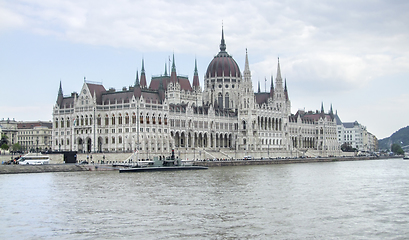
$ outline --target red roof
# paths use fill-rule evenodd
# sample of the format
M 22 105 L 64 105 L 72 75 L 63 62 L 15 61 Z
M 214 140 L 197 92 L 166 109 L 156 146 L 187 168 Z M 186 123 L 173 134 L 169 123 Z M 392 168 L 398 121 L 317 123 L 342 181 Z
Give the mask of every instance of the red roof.
M 94 96 L 94 91 L 95 93 L 97 98 L 96 100 L 98 104 L 101 104 L 102 102 L 102 97 L 101 99 L 102 93 L 106 92 L 106 90 L 104 86 L 100 84 L 95 84 L 87 83 L 87 85 L 89 89 L 92 96 Z

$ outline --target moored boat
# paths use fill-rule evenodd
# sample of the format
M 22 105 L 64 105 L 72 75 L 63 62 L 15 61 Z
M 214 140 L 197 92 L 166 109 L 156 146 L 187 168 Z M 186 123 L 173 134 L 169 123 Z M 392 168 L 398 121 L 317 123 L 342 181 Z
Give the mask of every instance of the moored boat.
M 409 156 L 407 155 L 402 158 L 405 160 L 409 160 Z
M 127 168 L 123 168 L 119 169 L 119 173 L 132 172 L 138 172 L 159 171 L 167 171 L 190 170 L 203 170 L 208 169 L 208 167 L 200 166 L 194 166 L 192 161 L 182 160 L 174 156 L 174 152 L 172 149 L 172 155 L 164 159 L 158 157 L 154 157 L 152 161 L 137 161 L 137 165 Z M 142 164 L 142 162 L 148 162 L 148 164 Z

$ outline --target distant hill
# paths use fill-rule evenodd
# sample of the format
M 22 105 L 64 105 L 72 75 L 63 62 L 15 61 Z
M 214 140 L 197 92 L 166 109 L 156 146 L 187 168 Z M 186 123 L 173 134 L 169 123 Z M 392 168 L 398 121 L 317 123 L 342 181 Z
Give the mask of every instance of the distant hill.
M 407 152 L 409 151 L 409 126 L 408 126 L 398 130 L 389 137 L 382 139 L 378 141 L 379 151 L 385 150 L 389 150 L 390 152 L 390 148 L 393 143 L 397 143 L 398 144 Z

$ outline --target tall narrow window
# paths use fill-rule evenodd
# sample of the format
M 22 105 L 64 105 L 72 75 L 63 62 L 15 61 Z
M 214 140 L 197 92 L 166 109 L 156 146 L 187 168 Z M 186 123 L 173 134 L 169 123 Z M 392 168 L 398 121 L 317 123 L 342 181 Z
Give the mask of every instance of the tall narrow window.
M 218 106 L 222 108 L 223 106 L 223 97 L 221 93 L 219 93 L 218 96 Z

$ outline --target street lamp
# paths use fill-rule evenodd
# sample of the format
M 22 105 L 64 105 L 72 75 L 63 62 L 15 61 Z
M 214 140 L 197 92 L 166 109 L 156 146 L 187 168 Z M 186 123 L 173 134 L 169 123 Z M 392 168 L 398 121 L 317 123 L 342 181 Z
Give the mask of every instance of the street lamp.
M 38 145 L 39 141 L 38 136 L 36 140 L 37 145 L 36 150 L 38 156 Z
M 268 148 L 268 159 L 270 159 L 269 155 L 269 151 L 270 141 L 269 139 Z

